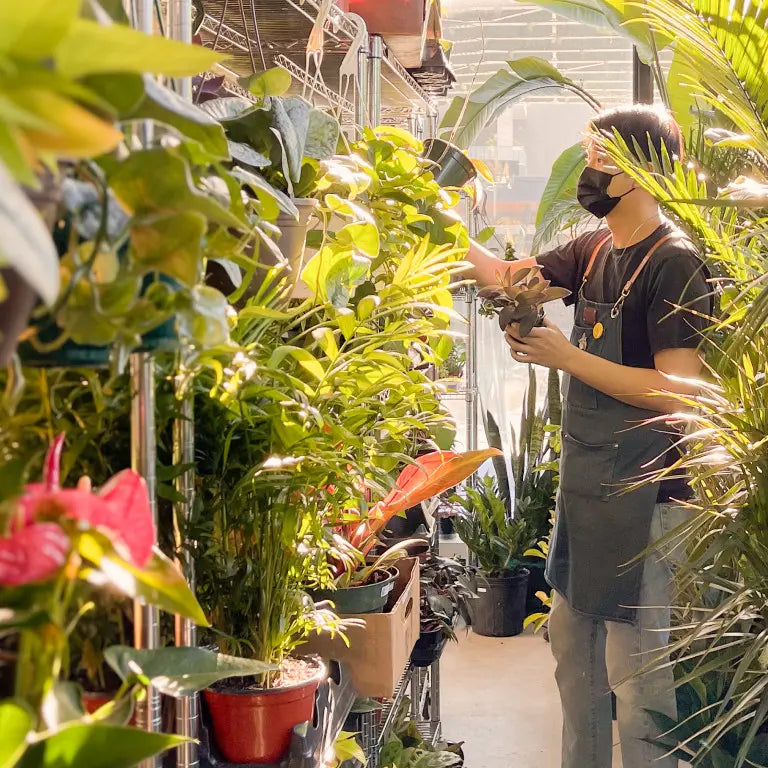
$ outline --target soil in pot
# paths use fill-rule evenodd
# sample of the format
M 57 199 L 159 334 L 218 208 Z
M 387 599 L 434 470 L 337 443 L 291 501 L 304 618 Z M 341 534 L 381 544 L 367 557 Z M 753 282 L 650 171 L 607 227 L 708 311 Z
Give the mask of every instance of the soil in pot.
M 432 169 L 436 182 L 443 187 L 462 187 L 474 179 L 477 171 L 471 161 L 463 151 L 456 146 L 440 139 L 429 139 L 424 142 L 423 157 L 437 164 Z
M 213 736 L 223 757 L 232 763 L 278 764 L 289 750 L 293 728 L 302 723 L 312 720 L 316 690 L 328 673 L 325 664 L 318 658 L 289 658 L 283 662 L 280 681 L 271 689 L 261 688 L 251 680 L 245 678 L 225 680 L 203 691 L 213 724 Z
M 513 636 L 522 633 L 526 610 L 525 610 L 529 572 L 525 567 L 501 577 L 490 577 L 478 576 L 475 581 L 478 597 L 470 602 L 473 632 L 481 636 L 504 637 Z
M 325 601 L 332 601 L 335 605 L 337 613 L 341 615 L 373 613 L 383 613 L 390 594 L 394 588 L 397 575 L 396 568 L 376 570 L 367 584 L 334 590 L 317 590 L 311 592 L 312 597 L 316 602 Z

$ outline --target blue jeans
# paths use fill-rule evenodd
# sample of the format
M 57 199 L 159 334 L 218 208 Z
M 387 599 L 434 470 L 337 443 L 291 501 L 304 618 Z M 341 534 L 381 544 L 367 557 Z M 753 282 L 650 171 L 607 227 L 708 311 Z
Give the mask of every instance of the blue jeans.
M 644 741 L 661 733 L 644 710 L 654 710 L 676 718 L 676 705 L 672 667 L 632 676 L 661 654 L 669 642 L 670 606 L 673 595 L 673 553 L 654 552 L 645 560 L 640 599 L 636 622 L 632 624 L 596 619 L 574 612 L 560 593 L 555 592 L 549 623 L 551 647 L 556 663 L 556 675 L 563 711 L 562 768 L 612 768 L 612 713 L 610 690 L 614 691 L 617 701 L 617 715 L 623 768 L 677 768 L 679 762 L 673 757 L 662 757 L 666 752 Z M 684 521 L 685 511 L 677 505 L 662 504 L 656 506 L 651 527 L 651 542 L 656 542 Z

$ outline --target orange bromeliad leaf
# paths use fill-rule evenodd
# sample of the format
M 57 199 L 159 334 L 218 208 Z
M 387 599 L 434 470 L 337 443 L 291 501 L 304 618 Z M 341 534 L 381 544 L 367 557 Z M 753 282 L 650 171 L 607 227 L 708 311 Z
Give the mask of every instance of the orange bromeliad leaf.
M 382 530 L 395 515 L 460 483 L 472 474 L 488 459 L 502 454 L 498 449 L 489 448 L 459 454 L 448 451 L 436 451 L 420 457 L 402 471 L 396 482 L 396 487 L 386 497 L 371 508 L 366 522 L 358 528 L 351 541 L 354 546 L 363 547 L 364 552 L 373 545 L 372 536 Z

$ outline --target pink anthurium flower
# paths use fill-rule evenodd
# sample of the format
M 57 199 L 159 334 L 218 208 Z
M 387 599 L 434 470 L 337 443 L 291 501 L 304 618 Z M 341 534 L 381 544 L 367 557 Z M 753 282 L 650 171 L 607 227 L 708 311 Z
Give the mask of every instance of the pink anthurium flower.
M 124 470 L 113 477 L 96 493 L 91 492 L 89 481 L 79 483 L 76 489 L 59 488 L 60 464 L 64 435 L 59 435 L 52 444 L 46 457 L 42 483 L 27 485 L 18 503 L 17 513 L 11 524 L 8 537 L 0 537 L 0 585 L 19 585 L 49 578 L 64 565 L 71 547 L 69 537 L 57 523 L 64 519 L 75 520 L 87 527 L 97 528 L 109 536 L 118 551 L 137 567 L 144 567 L 151 558 L 155 535 L 149 499 L 143 477 L 130 470 Z

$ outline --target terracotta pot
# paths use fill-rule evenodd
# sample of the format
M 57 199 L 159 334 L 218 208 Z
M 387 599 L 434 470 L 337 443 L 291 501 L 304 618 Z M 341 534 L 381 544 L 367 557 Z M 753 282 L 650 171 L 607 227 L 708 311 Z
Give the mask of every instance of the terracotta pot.
M 213 733 L 217 747 L 226 760 L 234 763 L 277 764 L 289 750 L 294 726 L 312 720 L 316 692 L 321 681 L 327 677 L 327 668 L 321 660 L 312 658 L 306 660 L 315 667 L 310 677 L 303 682 L 280 688 L 256 691 L 217 691 L 206 688 L 204 695 L 213 723 Z
M 111 701 L 115 697 L 116 693 L 82 691 L 81 699 L 84 710 L 90 714 L 94 714 L 98 709 Z M 136 725 L 136 715 L 135 710 L 128 723 L 131 727 Z

